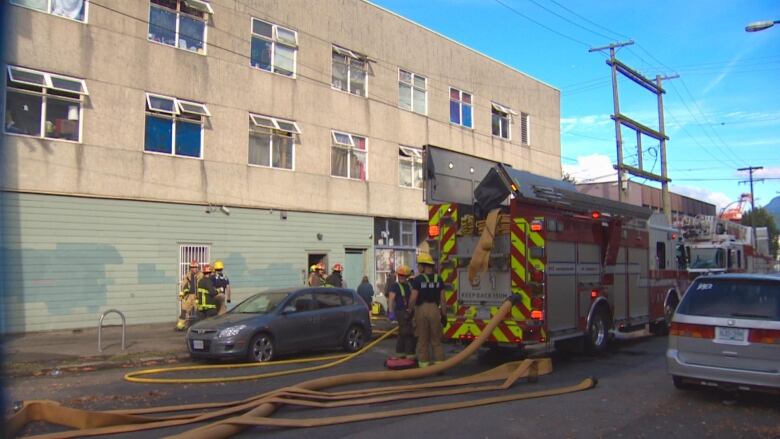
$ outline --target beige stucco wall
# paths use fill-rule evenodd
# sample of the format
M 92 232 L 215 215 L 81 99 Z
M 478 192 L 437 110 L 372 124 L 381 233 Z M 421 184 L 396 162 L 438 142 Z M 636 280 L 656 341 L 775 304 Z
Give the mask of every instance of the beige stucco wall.
M 398 144 L 420 146 L 428 143 L 499 161 L 554 178 L 560 178 L 560 92 L 555 89 L 380 8 L 360 0 L 331 0 L 311 1 L 211 0 L 215 12 L 207 29 L 207 55 L 201 55 L 147 41 L 149 2 L 140 0 L 106 0 L 90 5 L 86 24 L 10 5 L 5 63 L 86 79 L 90 94 L 84 106 L 82 143 L 56 141 L 4 135 L 4 188 L 13 190 L 297 210 L 422 219 L 427 217 L 420 190 L 403 188 L 398 185 Z M 212 115 L 205 124 L 203 160 L 144 153 L 145 91 L 206 103 Z M 302 131 L 295 153 L 295 171 L 248 166 L 248 111 L 297 121 Z M 298 31 L 297 77 L 293 79 L 249 67 L 251 15 Z M 368 137 L 368 182 L 330 177 L 331 128 Z M 331 43 L 366 54 L 372 59 L 367 99 L 331 89 Z M 398 109 L 398 67 L 428 77 L 428 116 Z M 490 128 L 491 100 L 530 115 L 530 145 L 520 145 L 518 122 L 513 122 L 511 143 L 492 137 Z M 449 85 L 474 94 L 473 130 L 449 124 Z

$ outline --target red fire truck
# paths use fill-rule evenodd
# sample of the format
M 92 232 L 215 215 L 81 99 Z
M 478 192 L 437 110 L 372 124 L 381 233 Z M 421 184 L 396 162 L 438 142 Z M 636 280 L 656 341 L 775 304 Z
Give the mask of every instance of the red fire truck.
M 429 208 L 429 245 L 445 283 L 449 318 L 444 331 L 448 338 L 465 341 L 477 337 L 508 294 L 520 295 L 521 301 L 491 335 L 491 342 L 498 345 L 517 345 L 546 344 L 549 349 L 557 342 L 578 338 L 584 340 L 586 349 L 596 352 L 605 350 L 612 331 L 632 331 L 650 326 L 651 330 L 664 331 L 668 320 L 688 282 L 685 269 L 678 264 L 677 230 L 670 227 L 664 216 L 642 207 L 578 193 L 572 184 L 514 169 L 509 166 L 426 144 L 424 155 L 425 200 Z M 483 262 L 483 270 L 472 270 L 476 258 Z

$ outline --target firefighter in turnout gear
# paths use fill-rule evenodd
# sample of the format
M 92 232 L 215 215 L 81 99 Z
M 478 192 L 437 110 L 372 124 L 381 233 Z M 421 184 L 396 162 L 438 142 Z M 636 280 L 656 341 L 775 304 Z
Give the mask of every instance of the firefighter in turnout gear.
M 175 330 L 182 331 L 187 327 L 188 318 L 195 312 L 197 299 L 196 294 L 199 282 L 203 276 L 199 269 L 199 263 L 194 259 L 189 262 L 189 273 L 183 277 L 180 283 L 179 299 L 180 301 L 180 313 Z
M 433 258 L 428 254 L 419 254 L 418 263 L 422 268 L 422 272 L 412 281 L 412 292 L 408 310 L 412 313 L 412 305 L 416 327 L 417 343 L 417 355 L 419 367 L 425 367 L 430 365 L 431 351 L 433 356 L 433 363 L 444 362 L 444 351 L 442 341 L 442 322 L 446 316 L 446 303 L 444 297 L 444 285 L 441 278 L 435 271 Z
M 206 264 L 203 269 L 203 275 L 197 283 L 197 294 L 199 317 L 205 318 L 217 315 L 216 291 L 211 277 L 212 269 L 210 265 Z
M 399 329 L 396 346 L 396 358 L 415 358 L 416 340 L 414 334 L 414 327 L 411 314 L 407 310 L 409 307 L 412 288 L 408 281 L 411 271 L 408 266 L 402 265 L 396 270 L 398 281 L 393 283 L 389 289 L 388 306 L 388 319 L 398 321 Z
M 215 299 L 217 304 L 218 315 L 221 315 L 227 312 L 227 308 L 226 303 L 231 303 L 231 290 L 229 278 L 223 273 L 224 267 L 224 263 L 220 260 L 216 260 L 213 266 L 215 272 L 211 279 L 217 294 Z
M 324 267 L 320 264 L 313 264 L 310 268 L 310 273 L 308 279 L 308 286 L 316 287 L 325 285 L 325 280 L 323 275 Z
M 327 277 L 325 281 L 325 285 L 329 286 L 338 287 L 342 287 L 346 288 L 346 284 L 343 279 L 342 273 L 343 269 L 343 265 L 336 263 L 332 268 L 332 273 Z

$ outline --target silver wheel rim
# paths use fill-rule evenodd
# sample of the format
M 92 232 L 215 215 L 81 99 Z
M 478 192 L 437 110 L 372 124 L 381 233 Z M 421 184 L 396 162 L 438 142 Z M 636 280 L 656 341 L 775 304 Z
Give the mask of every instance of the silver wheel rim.
M 253 351 L 253 356 L 257 361 L 262 362 L 270 360 L 273 353 L 273 347 L 270 339 L 264 336 L 257 339 L 252 347 Z
M 594 320 L 592 328 L 592 333 L 591 335 L 594 346 L 598 347 L 603 343 L 605 336 L 605 327 L 603 319 L 599 317 Z
M 362 347 L 362 329 L 354 327 L 348 332 L 347 341 L 348 345 L 352 351 L 355 351 Z

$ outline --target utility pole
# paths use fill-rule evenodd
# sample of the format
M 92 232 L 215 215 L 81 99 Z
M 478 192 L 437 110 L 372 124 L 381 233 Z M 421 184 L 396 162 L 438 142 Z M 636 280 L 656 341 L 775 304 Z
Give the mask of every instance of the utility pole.
M 671 222 L 671 206 L 668 185 L 670 181 L 667 174 L 666 151 L 666 141 L 670 139 L 665 133 L 663 109 L 663 95 L 665 91 L 662 86 L 662 79 L 671 79 L 679 77 L 678 75 L 666 77 L 656 76 L 655 81 L 653 81 L 617 59 L 615 55 L 617 48 L 633 44 L 633 41 L 619 42 L 606 46 L 590 49 L 589 52 L 601 51 L 608 48 L 611 56 L 606 62 L 611 68 L 614 114 L 610 116 L 615 122 L 615 128 L 617 151 L 617 165 L 616 165 L 618 185 L 618 201 L 623 202 L 625 197 L 624 193 L 623 180 L 625 171 L 629 174 L 662 183 L 662 207 L 667 220 Z M 618 73 L 657 96 L 659 121 L 659 126 L 657 130 L 647 126 L 621 113 L 620 109 L 617 79 Z M 661 161 L 661 175 L 653 173 L 653 169 L 646 170 L 643 161 L 642 136 L 646 136 L 659 141 Z M 624 164 L 622 130 L 623 126 L 635 131 L 637 143 L 637 167 Z
M 753 247 L 756 248 L 757 244 L 756 240 L 755 227 L 755 205 L 754 201 L 753 176 L 754 171 L 763 169 L 763 166 L 757 167 L 750 166 L 745 168 L 739 168 L 738 171 L 749 171 L 749 179 L 751 198 L 751 213 L 750 220 L 752 243 Z

